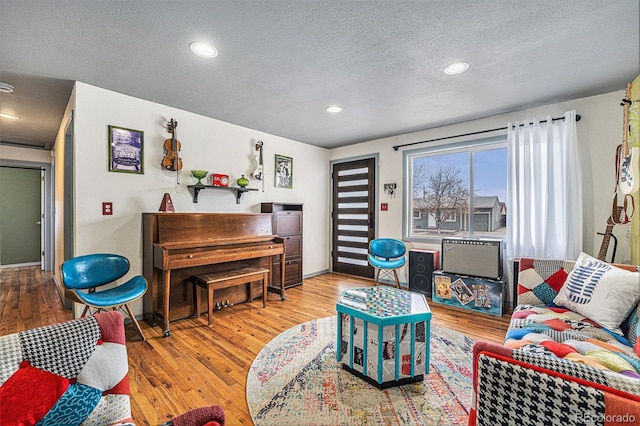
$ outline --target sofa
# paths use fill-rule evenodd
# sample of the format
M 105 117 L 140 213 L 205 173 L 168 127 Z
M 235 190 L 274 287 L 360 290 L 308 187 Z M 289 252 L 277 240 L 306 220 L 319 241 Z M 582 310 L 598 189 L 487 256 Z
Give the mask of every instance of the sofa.
M 128 361 L 125 343 L 124 318 L 120 312 L 110 311 L 91 316 L 28 330 L 0 337 L 0 417 L 2 425 L 105 425 L 128 422 L 131 417 L 128 375 Z
M 523 258 L 519 260 L 517 301 L 503 345 L 477 341 L 473 350 L 473 395 L 468 425 L 573 425 L 640 424 L 640 306 L 640 274 L 635 266 L 607 264 L 583 253 L 576 261 Z
M 124 317 L 119 311 L 104 311 L 91 316 L 28 330 L 0 337 L 0 426 L 27 425 L 51 426 L 94 425 L 135 426 L 131 418 L 128 373 L 128 360 L 125 337 Z M 161 426 L 225 426 L 225 413 L 221 405 L 193 408 L 165 422 Z

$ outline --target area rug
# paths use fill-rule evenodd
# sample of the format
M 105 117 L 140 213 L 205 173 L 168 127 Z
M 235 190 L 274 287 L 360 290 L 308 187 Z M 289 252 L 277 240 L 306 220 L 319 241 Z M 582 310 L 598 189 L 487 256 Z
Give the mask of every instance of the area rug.
M 431 350 L 430 373 L 424 377 L 424 381 L 381 390 L 345 371 L 336 360 L 336 317 L 328 317 L 298 325 L 280 334 L 267 344 L 256 357 L 248 373 L 246 390 L 248 407 L 254 422 L 257 426 L 307 425 L 467 425 L 472 390 L 472 340 L 454 331 L 431 324 Z

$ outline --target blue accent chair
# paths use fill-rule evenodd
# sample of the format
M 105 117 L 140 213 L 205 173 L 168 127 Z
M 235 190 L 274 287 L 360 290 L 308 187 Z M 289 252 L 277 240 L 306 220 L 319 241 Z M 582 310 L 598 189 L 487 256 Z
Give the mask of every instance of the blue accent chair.
M 379 282 L 380 273 L 391 275 L 392 273 L 396 284 L 396 288 L 400 288 L 400 285 L 397 273 L 397 270 L 406 264 L 406 245 L 401 241 L 389 238 L 380 238 L 370 241 L 369 246 L 368 263 L 376 269 L 375 280 L 376 286 Z
M 61 266 L 61 277 L 64 287 L 70 290 L 74 297 L 76 302 L 86 305 L 81 317 L 85 316 L 90 307 L 95 308 L 99 311 L 110 309 L 115 310 L 124 306 L 128 315 L 142 336 L 143 340 L 146 340 L 141 328 L 132 311 L 129 304 L 143 296 L 147 290 L 148 284 L 145 278 L 139 274 L 120 285 L 100 291 L 99 287 L 115 282 L 127 274 L 130 268 L 130 261 L 121 255 L 100 253 L 80 256 L 65 261 Z

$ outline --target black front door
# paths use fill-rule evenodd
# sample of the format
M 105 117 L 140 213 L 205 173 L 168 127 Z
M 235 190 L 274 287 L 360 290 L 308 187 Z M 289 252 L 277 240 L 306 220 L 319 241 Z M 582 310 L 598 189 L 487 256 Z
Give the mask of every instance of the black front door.
M 374 189 L 375 177 L 375 158 L 354 161 L 334 164 L 332 172 L 333 190 L 332 217 L 332 271 L 371 278 L 373 277 L 374 271 L 367 261 L 368 245 L 375 235 L 374 217 L 375 193 Z

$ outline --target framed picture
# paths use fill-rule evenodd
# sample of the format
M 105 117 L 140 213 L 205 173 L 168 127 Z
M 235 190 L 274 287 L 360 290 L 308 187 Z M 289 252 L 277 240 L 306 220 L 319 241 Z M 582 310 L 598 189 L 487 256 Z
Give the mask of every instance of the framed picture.
M 462 279 L 459 278 L 451 284 L 451 289 L 453 293 L 460 303 L 461 305 L 465 305 L 474 299 L 474 296 L 472 292 Z
M 287 188 L 291 189 L 293 186 L 293 158 L 277 154 L 275 154 L 275 187 L 280 188 Z
M 143 131 L 136 130 L 108 125 L 109 145 L 109 172 L 120 172 L 140 174 L 144 174 L 143 152 L 144 142 L 144 136 Z

